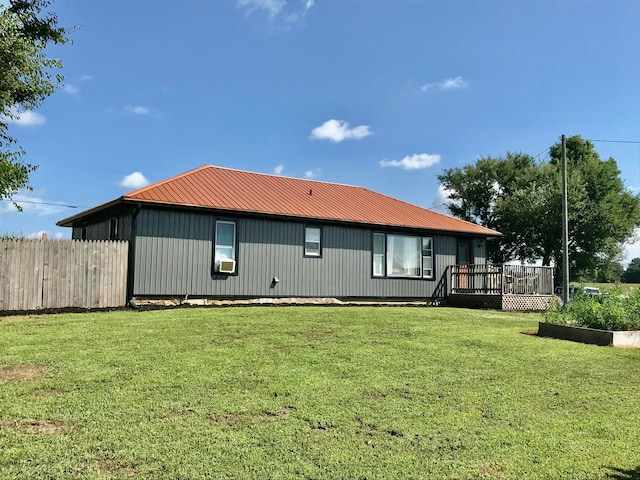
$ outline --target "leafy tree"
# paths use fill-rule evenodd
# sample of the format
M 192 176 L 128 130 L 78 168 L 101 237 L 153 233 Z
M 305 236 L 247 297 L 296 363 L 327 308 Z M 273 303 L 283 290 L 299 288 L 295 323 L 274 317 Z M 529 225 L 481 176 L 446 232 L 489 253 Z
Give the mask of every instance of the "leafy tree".
M 623 278 L 626 283 L 640 283 L 640 258 L 633 258 L 627 268 L 624 274 Z
M 9 133 L 9 121 L 18 119 L 22 111 L 35 109 L 60 86 L 63 79 L 61 75 L 53 75 L 52 70 L 61 68 L 60 60 L 46 57 L 45 50 L 48 44 L 63 44 L 67 42 L 67 29 L 58 26 L 56 14 L 45 12 L 51 0 L 10 0 L 9 6 L 0 6 L 0 85 L 0 200 L 10 198 L 21 188 L 29 188 L 29 176 L 37 167 L 21 160 L 25 152 L 18 144 L 18 140 Z
M 608 259 L 603 259 L 597 268 L 595 277 L 595 281 L 601 283 L 617 283 L 621 281 L 623 277 L 625 271 L 623 266 L 617 261 L 611 261 Z
M 510 260 L 533 261 L 541 259 L 543 265 L 562 265 L 562 241 L 561 144 L 556 144 L 550 148 L 550 160 L 539 162 L 529 155 L 521 153 L 507 153 L 506 157 L 488 157 L 479 159 L 476 163 L 459 168 L 447 169 L 438 178 L 449 193 L 447 207 L 453 215 L 502 232 L 504 237 L 489 243 L 488 254 L 493 263 L 503 263 Z M 611 261 L 619 256 L 622 243 L 633 235 L 634 227 L 640 225 L 640 197 L 632 195 L 624 186 L 615 159 L 601 160 L 592 143 L 577 136 L 567 139 L 569 218 L 569 249 L 572 271 L 594 271 L 604 258 Z M 557 267 L 556 279 L 561 282 L 560 271 Z

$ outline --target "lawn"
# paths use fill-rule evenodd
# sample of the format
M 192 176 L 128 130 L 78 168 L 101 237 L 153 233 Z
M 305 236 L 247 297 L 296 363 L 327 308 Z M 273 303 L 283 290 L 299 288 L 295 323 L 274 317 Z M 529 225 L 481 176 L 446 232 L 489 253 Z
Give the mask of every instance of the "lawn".
M 640 350 L 621 350 L 534 337 L 540 315 L 442 308 L 310 307 L 249 307 L 221 309 L 184 309 L 142 312 L 128 311 L 0 318 L 0 478 L 158 478 L 469 479 L 640 479 Z

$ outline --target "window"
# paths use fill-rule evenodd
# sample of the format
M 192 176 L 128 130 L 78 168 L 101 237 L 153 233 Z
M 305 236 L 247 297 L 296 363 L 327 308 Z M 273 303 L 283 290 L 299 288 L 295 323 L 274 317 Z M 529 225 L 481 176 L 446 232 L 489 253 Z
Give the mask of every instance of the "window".
M 433 265 L 433 237 L 426 237 L 392 234 L 374 233 L 372 254 L 373 262 L 373 276 L 380 277 L 396 277 L 425 278 L 430 279 L 434 278 Z
M 304 255 L 307 256 L 313 256 L 317 257 L 321 256 L 321 229 L 318 227 L 305 227 L 305 232 Z
M 456 262 L 459 265 L 467 265 L 471 263 L 471 243 L 466 240 L 462 240 L 458 242 Z
M 433 239 L 430 237 L 422 237 L 422 274 L 423 278 L 433 278 Z
M 220 273 L 234 273 L 235 269 L 236 251 L 236 226 L 235 222 L 225 221 L 216 221 L 215 230 L 214 271 Z
M 387 276 L 416 277 L 420 276 L 421 262 L 421 237 L 415 237 L 399 235 L 387 235 Z
M 87 238 L 87 228 L 86 226 L 81 228 L 81 238 L 82 240 L 86 240 Z
M 117 240 L 118 238 L 118 218 L 111 218 L 110 221 L 109 239 L 112 240 Z
M 374 233 L 373 238 L 373 276 L 384 276 L 384 268 L 385 246 L 385 235 L 380 233 Z

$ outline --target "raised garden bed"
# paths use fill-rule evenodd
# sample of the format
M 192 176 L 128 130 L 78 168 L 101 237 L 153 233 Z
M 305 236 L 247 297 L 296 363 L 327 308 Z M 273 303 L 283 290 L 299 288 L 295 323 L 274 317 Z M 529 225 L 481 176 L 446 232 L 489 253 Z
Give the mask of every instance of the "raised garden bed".
M 605 346 L 610 346 L 624 348 L 640 348 L 640 331 L 619 331 L 603 330 L 577 326 L 561 325 L 544 322 L 539 322 L 538 336 L 555 338 L 596 345 Z

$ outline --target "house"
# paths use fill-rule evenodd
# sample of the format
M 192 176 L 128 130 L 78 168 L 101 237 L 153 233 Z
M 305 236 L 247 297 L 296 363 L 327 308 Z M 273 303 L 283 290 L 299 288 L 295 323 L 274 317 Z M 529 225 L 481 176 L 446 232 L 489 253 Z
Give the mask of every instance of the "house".
M 175 296 L 218 298 L 301 297 L 330 297 L 354 299 L 424 299 L 435 295 L 439 283 L 449 265 L 486 264 L 486 240 L 501 234 L 493 230 L 401 201 L 361 187 L 257 173 L 207 165 L 128 193 L 116 199 L 60 221 L 58 226 L 73 227 L 73 239 L 130 241 L 128 298 Z

